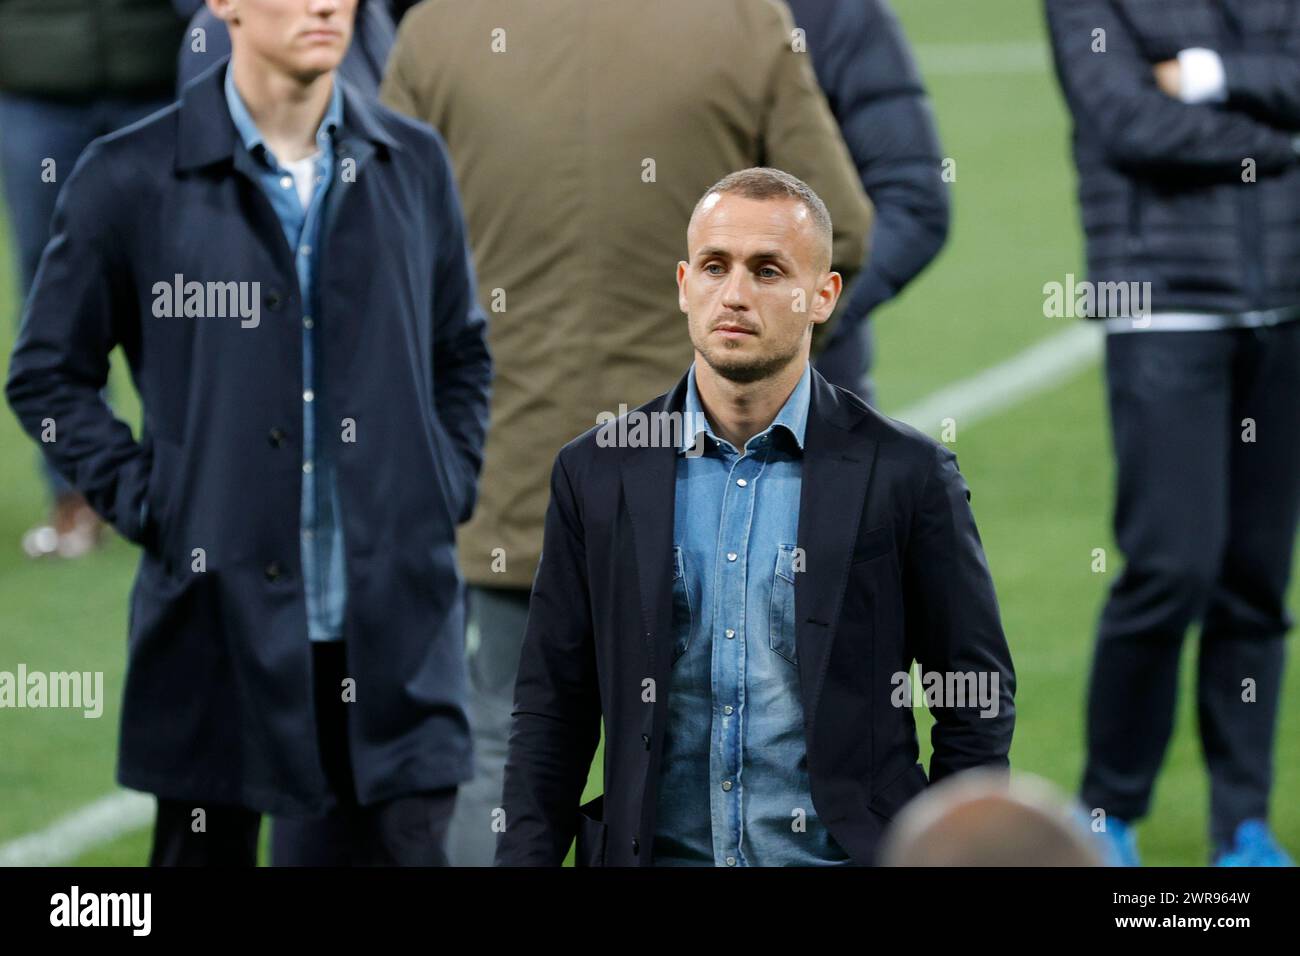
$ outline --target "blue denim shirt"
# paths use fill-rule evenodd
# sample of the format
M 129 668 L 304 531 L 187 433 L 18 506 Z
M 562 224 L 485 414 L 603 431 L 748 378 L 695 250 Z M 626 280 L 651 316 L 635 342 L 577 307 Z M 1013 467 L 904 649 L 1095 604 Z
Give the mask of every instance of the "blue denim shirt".
M 306 597 L 308 636 L 313 641 L 340 640 L 346 596 L 343 541 L 336 482 L 331 463 L 317 443 L 317 431 L 330 425 L 317 421 L 315 412 L 322 387 L 316 376 L 315 362 L 317 347 L 319 304 L 317 279 L 321 221 L 325 197 L 332 180 L 334 160 L 333 133 L 342 120 L 342 95 L 337 81 L 315 139 L 321 150 L 315 162 L 314 191 L 304 210 L 291 175 L 270 152 L 234 84 L 232 69 L 226 68 L 225 92 L 230 114 L 243 143 L 261 171 L 258 180 L 281 223 L 289 248 L 293 251 L 303 310 L 303 470 L 300 533 L 302 576 Z
M 675 645 L 654 846 L 655 865 L 763 866 L 844 863 L 849 860 L 819 820 L 811 802 L 795 639 L 794 581 L 803 564 L 796 549 L 804 435 L 811 393 L 809 367 L 771 425 L 747 441 L 743 454 L 715 435 L 703 417 L 692 366 L 684 407 L 686 422 L 706 422 L 703 454 L 693 458 L 684 453 L 696 443 L 697 431 L 684 435 L 676 472 L 673 571 Z

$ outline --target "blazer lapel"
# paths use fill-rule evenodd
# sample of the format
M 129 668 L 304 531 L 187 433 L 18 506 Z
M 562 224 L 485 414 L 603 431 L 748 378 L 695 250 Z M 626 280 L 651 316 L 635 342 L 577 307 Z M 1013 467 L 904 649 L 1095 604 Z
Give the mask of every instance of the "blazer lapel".
M 795 579 L 796 637 L 805 721 L 810 736 L 819 694 L 838 620 L 877 446 L 876 441 L 851 431 L 865 413 L 845 400 L 814 369 L 812 397 L 806 431 L 800 501 L 798 541 L 805 557 L 804 569 Z

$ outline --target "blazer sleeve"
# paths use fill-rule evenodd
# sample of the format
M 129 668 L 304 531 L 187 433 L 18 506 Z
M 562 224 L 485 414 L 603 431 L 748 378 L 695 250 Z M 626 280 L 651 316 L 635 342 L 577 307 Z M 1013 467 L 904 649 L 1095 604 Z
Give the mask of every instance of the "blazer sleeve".
M 109 355 L 124 336 L 120 326 L 132 308 L 131 292 L 125 285 L 131 270 L 123 258 L 126 245 L 115 232 L 115 224 L 125 221 L 112 163 L 96 141 L 87 148 L 61 189 L 51 224 L 51 236 L 38 267 L 9 366 L 5 396 L 25 431 L 36 440 L 49 463 L 100 515 L 130 541 L 142 543 L 151 455 L 135 440 L 128 425 L 116 417 L 102 396 L 110 372 Z
M 803 180 L 825 202 L 833 224 L 832 270 L 842 273 L 846 294 L 866 258 L 873 217 L 872 206 L 863 189 L 853 161 L 828 104 L 818 84 L 807 52 L 795 52 L 791 46 L 794 23 L 786 5 L 766 4 L 761 7 L 767 15 L 760 21 L 755 47 L 771 60 L 765 127 L 762 132 L 762 165 L 779 168 Z M 844 293 L 830 319 L 814 329 L 814 351 L 823 347 L 849 299 Z
M 496 865 L 560 866 L 575 836 L 579 804 L 599 739 L 601 711 L 587 575 L 587 558 L 580 512 L 562 452 L 552 470 L 550 502 L 545 521 L 543 549 L 533 586 L 525 638 L 520 658 L 503 793 L 505 828 L 498 842 Z
M 925 673 L 973 675 L 976 680 L 997 681 L 996 706 L 985 707 L 968 699 L 965 706 L 933 706 L 931 782 L 974 766 L 1007 766 L 1014 723 L 1015 677 L 992 582 L 969 503 L 969 490 L 958 468 L 954 454 L 942 446 L 936 446 L 934 462 L 915 511 L 905 556 L 903 590 L 907 642 Z
M 1140 170 L 1180 167 L 1240 176 L 1243 159 L 1253 158 L 1261 170 L 1281 169 L 1297 160 L 1290 135 L 1241 112 L 1208 104 L 1187 105 L 1163 93 L 1155 83 L 1153 65 L 1138 47 L 1131 30 L 1110 0 L 1045 0 L 1057 72 L 1075 121 L 1076 135 L 1097 144 L 1115 165 Z M 1097 30 L 1104 31 L 1105 52 L 1093 51 Z
M 462 484 L 458 524 L 470 520 L 475 504 L 488 423 L 492 365 L 488 348 L 486 315 L 477 299 L 477 285 L 465 221 L 452 166 L 442 139 L 436 132 L 437 205 L 432 221 L 440 225 L 434 281 L 434 335 L 433 340 L 434 402 L 437 419 L 448 434 L 458 454 Z

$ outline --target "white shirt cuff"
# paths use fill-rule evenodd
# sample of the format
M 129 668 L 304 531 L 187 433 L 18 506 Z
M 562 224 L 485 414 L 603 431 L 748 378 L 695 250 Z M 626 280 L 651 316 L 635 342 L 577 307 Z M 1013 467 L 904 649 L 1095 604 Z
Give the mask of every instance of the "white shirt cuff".
M 1203 48 L 1191 48 L 1180 51 L 1177 57 L 1180 68 L 1180 101 L 1190 104 L 1217 103 L 1225 102 L 1227 98 L 1226 76 L 1222 60 L 1217 52 Z

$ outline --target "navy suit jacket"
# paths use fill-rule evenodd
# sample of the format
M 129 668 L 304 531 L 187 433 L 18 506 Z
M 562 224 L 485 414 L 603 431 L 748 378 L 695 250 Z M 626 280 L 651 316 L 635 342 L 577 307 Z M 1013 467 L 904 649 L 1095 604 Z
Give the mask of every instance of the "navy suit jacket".
M 6 396 L 26 430 L 38 438 L 52 422 L 57 438 L 40 444 L 51 464 L 124 536 L 142 547 L 131 600 L 129 649 L 118 767 L 119 782 L 169 798 L 232 803 L 275 814 L 320 810 L 330 802 L 317 751 L 300 550 L 303 312 L 293 254 L 233 125 L 223 93 L 224 61 L 187 87 L 178 104 L 89 145 L 62 190 L 11 362 Z M 462 587 L 454 551 L 455 526 L 473 510 L 487 419 L 490 363 L 456 186 L 443 142 L 433 130 L 383 108 L 343 83 L 344 110 L 321 236 L 318 370 L 325 388 L 317 443 L 336 461 L 349 597 L 345 617 L 348 675 L 356 681 L 350 734 L 358 796 L 363 803 L 454 784 L 472 775 L 464 688 Z M 226 315 L 176 316 L 166 289 L 183 282 L 233 283 L 260 312 L 256 322 Z M 121 345 L 140 396 L 144 421 L 137 439 L 101 398 L 113 348 Z
M 872 864 L 882 829 L 900 807 L 926 785 L 911 708 L 898 706 L 894 676 L 916 660 L 930 673 L 998 675 L 996 715 L 981 716 L 978 703 L 935 707 L 929 781 L 979 765 L 1006 766 L 1014 722 L 1014 673 L 964 479 L 950 450 L 901 423 L 886 418 L 814 371 L 805 446 L 797 541 L 807 557 L 795 591 L 800 688 L 813 804 L 823 822 L 855 863 Z M 496 857 L 500 865 L 560 865 L 576 834 L 579 865 L 650 865 L 673 647 L 671 580 L 677 450 L 670 447 L 601 447 L 595 428 L 564 447 L 554 465 L 542 557 L 536 574 L 517 683 L 503 798 L 505 822 Z M 604 718 L 604 797 L 578 808 Z M 636 412 L 681 412 L 686 378 Z

